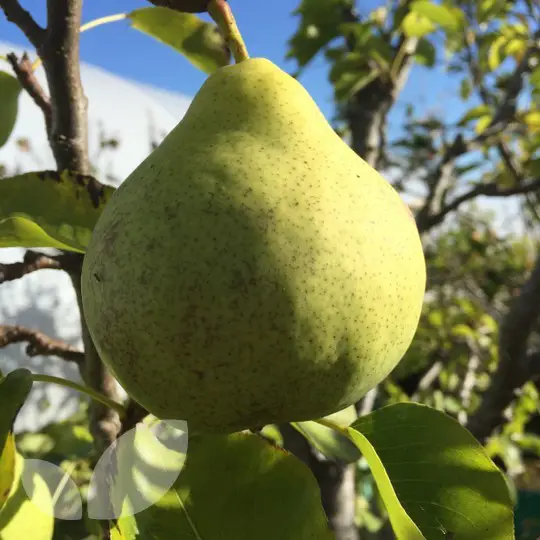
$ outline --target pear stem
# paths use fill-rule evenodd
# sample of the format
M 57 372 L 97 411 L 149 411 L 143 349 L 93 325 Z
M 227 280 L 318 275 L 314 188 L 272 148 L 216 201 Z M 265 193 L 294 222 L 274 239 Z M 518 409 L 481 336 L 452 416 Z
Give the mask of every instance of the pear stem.
M 117 411 L 122 418 L 125 415 L 126 411 L 125 407 L 120 403 L 116 402 L 86 386 L 81 385 L 70 380 L 54 376 L 39 374 L 32 374 L 32 380 L 35 382 L 43 382 L 55 384 L 76 390 L 87 395 L 94 400 L 103 404 L 112 409 Z
M 216 23 L 232 52 L 234 58 L 237 63 L 249 59 L 249 54 L 230 7 L 226 0 L 210 0 L 207 10 L 209 14 Z

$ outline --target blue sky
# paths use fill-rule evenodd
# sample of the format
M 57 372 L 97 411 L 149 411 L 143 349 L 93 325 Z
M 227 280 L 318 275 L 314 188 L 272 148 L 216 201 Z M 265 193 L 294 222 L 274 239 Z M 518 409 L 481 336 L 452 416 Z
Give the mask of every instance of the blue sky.
M 173 50 L 130 28 L 127 22 L 121 21 L 94 29 L 81 35 L 81 53 L 82 59 L 124 77 L 193 96 L 205 79 L 205 75 L 198 71 Z M 287 71 L 292 72 L 295 68 L 294 62 L 286 60 L 287 41 L 296 29 L 298 19 L 291 14 L 298 2 L 287 0 L 275 0 L 263 3 L 251 0 L 231 0 L 231 5 L 251 56 L 265 56 Z M 450 85 L 448 78 L 441 73 L 416 67 L 400 99 L 391 116 L 391 129 L 395 134 L 404 110 L 404 103 L 411 101 L 420 107 L 437 108 L 444 107 L 446 113 L 451 112 L 453 117 L 459 115 L 463 109 L 455 95 L 456 81 Z M 332 90 L 327 80 L 327 70 L 323 58 L 318 58 L 313 62 L 300 79 L 329 119 L 333 115 Z M 151 5 L 143 0 L 117 0 L 110 2 L 103 0 L 85 1 L 83 17 L 84 22 L 114 13 L 123 12 Z M 20 30 L 0 16 L 0 39 L 24 46 L 30 46 Z M 22 2 L 34 15 L 40 23 L 45 24 L 45 3 L 27 0 Z M 364 15 L 382 3 L 378 0 L 364 0 L 359 4 Z

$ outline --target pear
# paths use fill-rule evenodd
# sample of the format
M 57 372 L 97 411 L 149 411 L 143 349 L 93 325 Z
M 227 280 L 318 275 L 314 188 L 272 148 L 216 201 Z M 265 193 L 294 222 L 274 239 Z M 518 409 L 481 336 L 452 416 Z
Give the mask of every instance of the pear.
M 15 125 L 18 111 L 18 101 L 21 88 L 20 84 L 16 78 L 6 72 L 0 71 L 0 149 L 7 142 Z
M 416 223 L 395 189 L 338 137 L 303 86 L 265 58 L 252 58 L 217 70 L 205 81 L 186 114 L 155 151 L 138 166 L 113 195 L 95 227 L 83 264 L 82 289 L 84 314 L 97 350 L 125 390 L 156 417 L 187 420 L 190 432 L 225 433 L 277 423 L 318 418 L 350 406 L 387 376 L 408 349 L 419 322 L 427 271 Z

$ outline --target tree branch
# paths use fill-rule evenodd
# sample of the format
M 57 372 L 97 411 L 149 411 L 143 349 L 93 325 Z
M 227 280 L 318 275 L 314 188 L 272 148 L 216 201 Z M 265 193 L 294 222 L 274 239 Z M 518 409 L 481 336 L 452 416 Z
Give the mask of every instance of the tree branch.
M 84 353 L 76 348 L 61 341 L 53 339 L 38 331 L 18 326 L 0 325 L 0 348 L 3 348 L 11 344 L 25 342 L 29 342 L 26 350 L 26 354 L 31 357 L 42 355 L 51 356 L 56 356 L 64 360 L 75 363 L 82 367 L 84 360 Z
M 522 176 L 515 166 L 510 153 L 499 137 L 500 133 L 507 127 L 509 122 L 514 118 L 517 99 L 523 87 L 525 75 L 532 70 L 529 59 L 540 50 L 538 43 L 540 32 L 539 28 L 531 39 L 531 43 L 511 75 L 506 81 L 504 95 L 497 105 L 490 124 L 481 134 L 470 140 L 466 141 L 461 133 L 457 135 L 442 156 L 441 161 L 431 178 L 429 193 L 422 207 L 417 213 L 416 219 L 420 231 L 424 232 L 443 221 L 444 217 L 450 212 L 456 209 L 463 203 L 480 195 L 503 197 L 518 194 L 525 194 L 538 188 L 536 181 L 528 184 L 522 184 Z M 495 183 L 489 184 L 471 190 L 450 203 L 446 203 L 446 197 L 451 188 L 455 161 L 458 157 L 491 141 L 495 137 L 495 144 L 503 162 L 518 186 L 514 188 L 506 190 L 499 189 Z M 480 75 L 473 56 L 470 42 L 472 38 L 468 37 L 465 41 L 468 45 L 466 52 L 472 77 L 478 82 Z M 479 92 L 484 103 L 491 105 L 492 101 L 480 79 Z
M 473 199 L 479 196 L 498 197 L 506 197 L 515 195 L 531 193 L 540 189 L 540 178 L 514 187 L 506 188 L 501 187 L 495 182 L 476 186 L 471 189 L 444 206 L 436 214 L 426 215 L 421 215 L 422 209 L 417 215 L 417 222 L 420 232 L 425 232 L 434 226 L 440 224 L 449 213 L 456 209 L 464 203 Z
M 30 273 L 44 269 L 69 270 L 73 263 L 73 259 L 74 255 L 70 253 L 52 256 L 29 250 L 25 254 L 22 262 L 7 264 L 0 263 L 0 284 L 4 282 L 16 280 Z
M 52 110 L 49 140 L 59 171 L 67 170 L 87 176 L 90 172 L 88 147 L 87 100 L 83 90 L 80 74 L 79 37 L 81 22 L 82 0 L 48 0 L 47 7 L 48 26 L 45 37 L 38 50 L 44 66 L 49 87 Z M 76 263 L 69 273 L 76 294 L 81 317 L 81 327 L 85 353 L 84 369 L 80 370 L 84 381 L 88 386 L 112 399 L 117 400 L 118 390 L 115 379 L 103 364 L 93 343 L 84 318 L 80 284 L 83 255 L 76 255 Z M 99 403 L 92 403 L 90 410 L 90 430 L 93 435 L 97 459 L 116 440 L 120 427 L 120 418 L 115 411 Z M 109 522 L 101 522 L 104 538 L 110 538 Z
M 165 7 L 182 12 L 189 13 L 201 13 L 206 11 L 210 0 L 147 0 L 156 6 Z
M 33 18 L 30 13 L 21 6 L 18 0 L 0 0 L 0 7 L 4 12 L 7 20 L 13 23 L 20 28 L 35 48 L 39 49 L 44 38 L 45 31 Z
M 55 159 L 60 170 L 68 170 L 82 174 L 90 174 L 88 151 L 87 100 L 83 90 L 80 75 L 79 42 L 79 30 L 81 23 L 82 0 L 48 0 L 48 26 L 45 39 L 39 50 L 46 72 L 52 104 L 52 120 L 49 138 Z
M 535 369 L 538 374 L 538 364 L 532 364 L 537 358 L 537 352 L 529 356 L 527 342 L 540 317 L 540 254 L 539 252 L 532 272 L 522 288 L 519 295 L 513 299 L 506 315 L 500 325 L 499 332 L 499 361 L 490 385 L 484 394 L 482 401 L 476 412 L 471 416 L 467 426 L 474 436 L 484 442 L 501 423 L 504 410 L 515 399 L 515 393 L 530 377 Z
M 49 132 L 51 123 L 52 111 L 50 100 L 44 90 L 35 76 L 30 59 L 25 52 L 20 61 L 14 53 L 9 53 L 7 58 L 15 74 L 21 85 L 31 97 L 36 104 L 42 111 L 44 115 L 47 128 L 47 132 Z

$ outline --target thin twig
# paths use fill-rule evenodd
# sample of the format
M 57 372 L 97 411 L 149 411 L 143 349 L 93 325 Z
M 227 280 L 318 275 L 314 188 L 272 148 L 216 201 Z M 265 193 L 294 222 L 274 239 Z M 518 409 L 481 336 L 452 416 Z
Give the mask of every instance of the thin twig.
M 37 79 L 32 68 L 32 63 L 25 52 L 20 61 L 14 53 L 9 53 L 7 58 L 15 74 L 21 85 L 31 97 L 38 107 L 42 110 L 45 120 L 48 132 L 50 131 L 50 127 L 52 115 L 52 111 L 50 99 Z
M 531 43 L 510 77 L 506 81 L 504 95 L 495 110 L 490 124 L 482 133 L 467 141 L 461 133 L 457 134 L 452 143 L 447 146 L 440 161 L 439 165 L 431 176 L 429 193 L 422 207 L 417 213 L 416 217 L 419 230 L 424 232 L 441 223 L 448 213 L 456 209 L 465 202 L 482 195 L 488 196 L 503 197 L 519 194 L 526 194 L 539 188 L 539 181 L 532 181 L 527 184 L 522 183 L 522 177 L 516 167 L 509 152 L 500 139 L 500 134 L 507 128 L 510 121 L 514 117 L 516 102 L 524 83 L 524 77 L 532 68 L 529 59 L 540 50 L 538 43 L 540 32 L 539 28 L 531 38 Z M 455 160 L 470 151 L 480 148 L 491 141 L 495 144 L 508 170 L 518 185 L 514 188 L 500 189 L 495 182 L 476 187 L 447 203 L 446 198 L 452 184 Z M 492 103 L 483 85 L 479 90 L 485 103 Z M 473 77 L 478 78 L 474 64 L 472 68 Z M 468 51 L 469 59 L 472 59 L 472 51 Z
M 58 255 L 46 255 L 37 251 L 28 250 L 25 254 L 22 262 L 6 264 L 0 263 L 0 284 L 4 282 L 16 280 L 26 275 L 36 271 L 45 269 L 68 270 L 73 260 L 73 255 L 69 253 Z
M 164 7 L 182 12 L 191 13 L 201 13 L 206 11 L 210 0 L 149 0 L 149 2 L 159 7 Z
M 20 28 L 32 44 L 37 49 L 39 49 L 45 36 L 45 31 L 33 18 L 30 13 L 21 6 L 18 0 L 0 0 L 0 7 L 4 12 L 7 20 L 13 23 Z
M 24 342 L 28 342 L 26 353 L 28 356 L 33 357 L 42 355 L 47 356 L 56 356 L 64 360 L 75 363 L 82 367 L 84 360 L 84 353 L 76 348 L 62 341 L 51 338 L 38 331 L 20 326 L 0 325 L 0 348 L 3 348 L 11 344 Z

